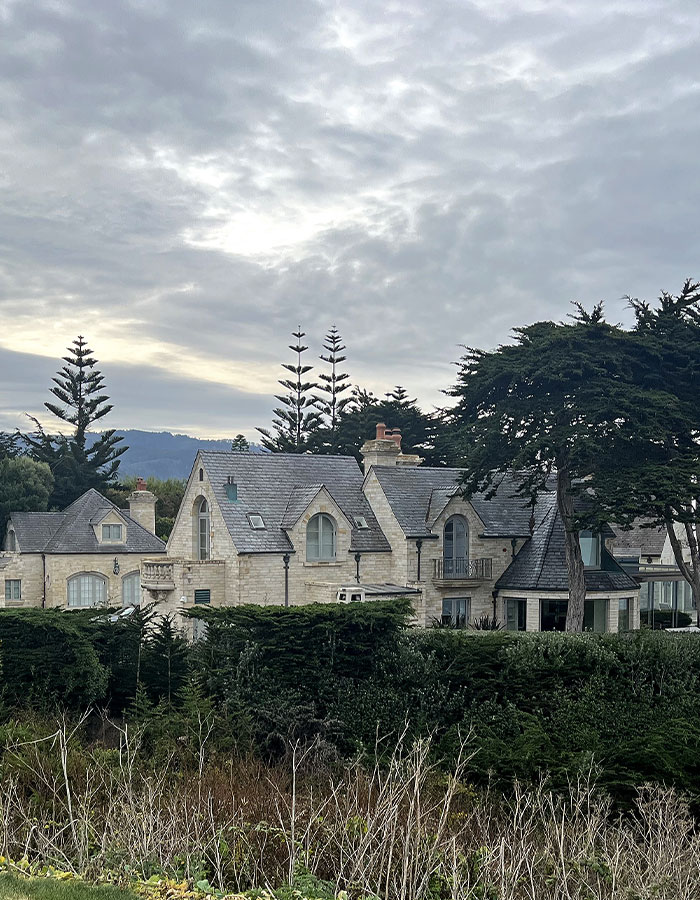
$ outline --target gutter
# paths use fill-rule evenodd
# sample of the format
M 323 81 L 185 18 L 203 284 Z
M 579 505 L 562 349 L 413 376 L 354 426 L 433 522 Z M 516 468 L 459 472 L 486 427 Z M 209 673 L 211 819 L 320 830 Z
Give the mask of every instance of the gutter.
M 42 552 L 42 562 L 43 578 L 42 601 L 42 609 L 44 609 L 46 605 L 46 554 Z

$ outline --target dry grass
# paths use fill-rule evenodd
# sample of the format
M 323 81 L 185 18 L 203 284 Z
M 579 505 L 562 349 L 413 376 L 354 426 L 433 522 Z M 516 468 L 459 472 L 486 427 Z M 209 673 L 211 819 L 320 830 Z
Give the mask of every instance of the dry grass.
M 230 760 L 225 768 L 208 761 L 204 742 L 198 766 L 186 776 L 166 765 L 155 771 L 142 757 L 138 735 L 123 730 L 119 752 L 71 756 L 71 733 L 63 727 L 49 740 L 7 751 L 0 788 L 0 854 L 17 859 L 21 857 L 96 877 L 106 869 L 125 877 L 161 872 L 192 878 L 207 876 L 213 884 L 232 890 L 281 885 L 303 869 L 355 895 L 374 896 L 388 900 L 626 900 L 695 900 L 700 897 L 700 840 L 685 801 L 674 791 L 652 786 L 639 794 L 634 810 L 626 816 L 612 815 L 608 799 L 583 777 L 563 796 L 541 787 L 530 790 L 516 784 L 509 798 L 473 790 L 464 780 L 465 756 L 449 776 L 431 766 L 427 740 L 409 747 L 401 742 L 386 765 L 367 770 L 357 763 L 336 774 L 321 770 L 315 763 L 314 748 L 292 747 L 287 766 L 267 767 L 254 761 Z

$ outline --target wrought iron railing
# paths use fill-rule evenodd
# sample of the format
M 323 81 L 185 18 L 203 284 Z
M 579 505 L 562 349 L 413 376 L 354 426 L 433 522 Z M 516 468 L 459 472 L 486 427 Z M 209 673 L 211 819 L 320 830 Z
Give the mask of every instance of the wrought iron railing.
M 486 580 L 492 577 L 492 558 L 486 558 L 476 559 L 462 558 L 433 559 L 433 577 L 437 580 L 462 579 Z

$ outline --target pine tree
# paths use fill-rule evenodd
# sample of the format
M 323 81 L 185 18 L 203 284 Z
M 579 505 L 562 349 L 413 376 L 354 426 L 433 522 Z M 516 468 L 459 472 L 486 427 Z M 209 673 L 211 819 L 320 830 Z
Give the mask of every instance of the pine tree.
M 243 434 L 239 433 L 235 437 L 232 441 L 231 448 L 232 452 L 246 452 L 250 451 L 250 444 Z
M 36 418 L 30 416 L 36 427 L 36 433 L 22 436 L 32 457 L 50 466 L 55 482 L 50 505 L 63 509 L 88 489 L 93 488 L 103 491 L 115 482 L 121 455 L 129 448 L 117 446 L 124 440 L 116 435 L 114 429 L 105 431 L 93 442 L 88 443 L 88 431 L 91 425 L 105 417 L 113 407 L 108 403 L 109 397 L 103 393 L 103 376 L 95 367 L 97 362 L 82 335 L 77 337 L 63 359 L 65 364 L 53 379 L 54 385 L 50 391 L 60 404 L 47 401 L 44 405 L 54 416 L 73 427 L 72 435 L 48 435 Z
M 326 419 L 325 423 L 333 435 L 337 430 L 340 416 L 351 401 L 351 397 L 340 397 L 351 387 L 348 374 L 338 370 L 341 365 L 348 358 L 342 354 L 346 348 L 335 325 L 330 328 L 325 338 L 323 349 L 327 351 L 327 355 L 322 353 L 319 358 L 330 365 L 330 373 L 323 372 L 319 374 L 319 389 L 324 394 L 317 399 L 317 408 Z
M 301 343 L 305 335 L 299 325 L 298 331 L 293 333 L 296 343 L 288 346 L 297 356 L 294 364 L 283 364 L 283 367 L 295 377 L 280 379 L 279 384 L 289 392 L 275 397 L 283 405 L 273 410 L 274 417 L 272 430 L 257 428 L 263 437 L 263 446 L 273 452 L 304 453 L 308 448 L 309 435 L 318 428 L 321 418 L 320 414 L 315 407 L 315 399 L 311 392 L 318 387 L 313 381 L 305 381 L 304 378 L 314 367 L 302 363 L 302 354 L 309 348 Z

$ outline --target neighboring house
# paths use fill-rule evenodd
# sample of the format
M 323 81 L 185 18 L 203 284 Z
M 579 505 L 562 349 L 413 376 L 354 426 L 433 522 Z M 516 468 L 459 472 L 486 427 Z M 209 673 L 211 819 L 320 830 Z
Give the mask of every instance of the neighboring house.
M 142 560 L 165 552 L 165 543 L 155 536 L 155 496 L 145 488 L 145 483 L 141 479 L 129 499 L 129 513 L 121 510 L 94 489 L 89 490 L 62 512 L 15 512 L 11 514 L 6 531 L 3 551 L 0 555 L 0 578 L 4 578 L 4 597 L 0 601 L 7 607 L 34 606 L 72 608 L 95 606 L 130 606 L 142 602 L 140 568 Z
M 696 621 L 691 587 L 685 580 L 677 566 L 667 531 L 665 526 L 648 526 L 648 520 L 640 519 L 635 521 L 630 529 L 625 530 L 616 525 L 609 546 L 618 561 L 640 586 L 640 622 L 654 627 L 686 625 Z M 691 560 L 684 527 L 678 523 L 676 533 L 684 551 L 684 559 Z
M 379 425 L 376 438 L 363 444 L 364 477 L 353 457 L 199 451 L 163 558 L 143 561 L 142 586 L 170 613 L 199 603 L 219 606 L 252 603 L 275 605 L 346 601 L 402 594 L 412 597 L 416 622 L 424 626 L 439 623 L 462 628 L 484 616 L 495 617 L 515 630 L 551 630 L 563 627 L 568 595 L 566 565 L 563 555 L 563 530 L 552 495 L 545 496 L 534 514 L 515 493 L 515 482 L 505 476 L 490 500 L 479 494 L 468 501 L 459 494 L 460 469 L 419 468 L 420 458 L 400 453 L 400 436 Z M 616 630 L 620 627 L 638 627 L 638 587 L 606 550 L 599 535 L 584 535 L 588 587 L 587 620 L 590 630 Z

